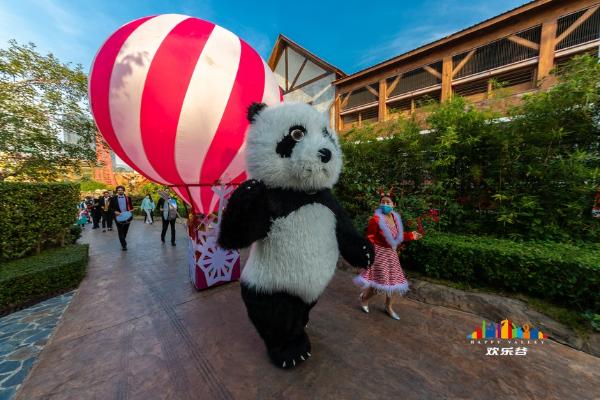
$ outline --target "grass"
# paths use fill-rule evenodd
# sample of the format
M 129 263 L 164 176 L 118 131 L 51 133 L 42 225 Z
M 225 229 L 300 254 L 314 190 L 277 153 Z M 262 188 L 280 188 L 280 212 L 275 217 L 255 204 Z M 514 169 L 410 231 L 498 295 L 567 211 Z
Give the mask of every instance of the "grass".
M 455 282 L 442 279 L 432 278 L 414 270 L 405 270 L 408 277 L 414 278 L 436 284 L 447 286 L 455 289 L 473 292 L 495 294 L 524 301 L 533 309 L 557 321 L 573 330 L 581 336 L 585 337 L 596 330 L 592 325 L 590 320 L 584 313 L 561 306 L 521 293 L 510 292 L 499 289 L 486 286 L 477 286 L 470 284 L 459 282 Z
M 0 264 L 0 316 L 53 296 L 69 291 L 77 287 L 85 275 L 88 257 L 88 245 L 73 244 L 65 247 L 46 250 L 39 254 L 24 258 L 5 262 Z

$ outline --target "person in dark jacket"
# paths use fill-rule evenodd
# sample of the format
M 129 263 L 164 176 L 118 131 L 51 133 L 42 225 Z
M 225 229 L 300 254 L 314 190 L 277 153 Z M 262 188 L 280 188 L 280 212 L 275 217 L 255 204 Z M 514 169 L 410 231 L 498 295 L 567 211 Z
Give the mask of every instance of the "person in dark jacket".
M 99 208 L 101 209 L 102 217 L 102 231 L 105 232 L 107 227 L 109 231 L 112 231 L 112 221 L 114 217 L 109 210 L 110 210 L 110 203 L 111 197 L 108 191 L 104 191 L 102 196 L 99 200 Z
M 100 227 L 100 222 L 102 215 L 102 210 L 100 206 L 99 199 L 94 197 L 93 202 L 91 214 L 93 222 L 93 228 L 91 229 L 99 229 Z
M 109 211 L 114 215 L 120 243 L 123 251 L 127 251 L 127 246 L 126 237 L 129 229 L 130 223 L 133 218 L 132 212 L 133 208 L 131 198 L 125 194 L 125 188 L 120 185 L 116 187 L 117 195 L 110 200 Z M 127 217 L 124 220 L 123 216 Z

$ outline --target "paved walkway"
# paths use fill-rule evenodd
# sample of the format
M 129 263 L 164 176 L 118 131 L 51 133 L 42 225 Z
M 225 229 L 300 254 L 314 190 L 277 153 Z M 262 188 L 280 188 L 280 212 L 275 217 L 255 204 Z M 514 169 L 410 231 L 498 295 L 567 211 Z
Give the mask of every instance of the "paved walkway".
M 56 326 L 60 318 L 73 297 L 73 291 L 47 300 L 30 307 L 0 318 L 0 400 L 7 400 L 12 398 L 21 384 L 23 382 Z
M 294 371 L 282 371 L 270 365 L 262 343 L 247 319 L 237 283 L 202 292 L 194 291 L 188 281 L 183 227 L 178 224 L 178 247 L 160 245 L 158 227 L 135 222 L 129 232 L 129 252 L 120 252 L 116 232 L 86 231 L 83 240 L 91 243 L 91 258 L 88 274 L 77 292 L 56 333 L 43 352 L 17 396 L 18 399 L 371 399 L 497 399 L 587 399 L 600 398 L 600 359 L 553 342 L 529 346 L 526 356 L 486 356 L 485 345 L 469 344 L 465 336 L 481 324 L 481 317 L 405 299 L 396 306 L 403 321 L 394 321 L 381 312 L 380 304 L 373 303 L 371 315 L 362 314 L 357 305 L 357 291 L 350 282 L 351 274 L 339 271 L 312 313 L 308 331 L 313 343 L 313 357 Z

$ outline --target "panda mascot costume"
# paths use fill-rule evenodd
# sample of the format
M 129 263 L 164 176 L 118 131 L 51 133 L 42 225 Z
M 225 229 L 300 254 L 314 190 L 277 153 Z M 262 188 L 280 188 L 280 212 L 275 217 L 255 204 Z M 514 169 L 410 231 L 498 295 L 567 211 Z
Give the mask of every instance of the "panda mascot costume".
M 248 315 L 264 342 L 273 363 L 280 368 L 290 368 L 311 357 L 311 345 L 305 330 L 311 309 L 333 276 L 340 253 L 353 266 L 368 267 L 374 258 L 373 246 L 354 229 L 350 220 L 331 192 L 332 186 L 336 183 L 342 168 L 342 155 L 337 136 L 329 129 L 323 115 L 309 105 L 298 103 L 284 103 L 275 106 L 253 103 L 248 110 L 248 118 L 251 123 L 246 140 L 246 166 L 250 179 L 239 186 L 233 193 L 223 214 L 218 241 L 223 249 L 237 249 L 251 246 L 250 253 L 241 277 L 241 291 Z

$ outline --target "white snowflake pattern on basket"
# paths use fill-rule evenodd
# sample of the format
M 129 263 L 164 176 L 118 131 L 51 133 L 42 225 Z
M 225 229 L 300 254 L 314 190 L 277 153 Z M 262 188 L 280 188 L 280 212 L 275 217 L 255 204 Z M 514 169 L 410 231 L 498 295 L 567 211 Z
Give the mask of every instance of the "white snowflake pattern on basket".
M 228 282 L 232 280 L 232 273 L 239 259 L 239 252 L 236 250 L 226 250 L 221 248 L 217 245 L 217 241 L 222 212 L 227 204 L 227 197 L 235 188 L 232 186 L 219 185 L 211 187 L 218 197 L 218 209 L 217 218 L 210 214 L 203 218 L 198 227 L 204 226 L 206 231 L 197 230 L 195 238 L 190 238 L 190 264 L 190 280 L 198 287 L 195 271 L 196 267 L 200 269 L 203 274 L 208 287 L 212 286 L 220 282 Z M 199 257 L 195 256 L 199 253 Z

